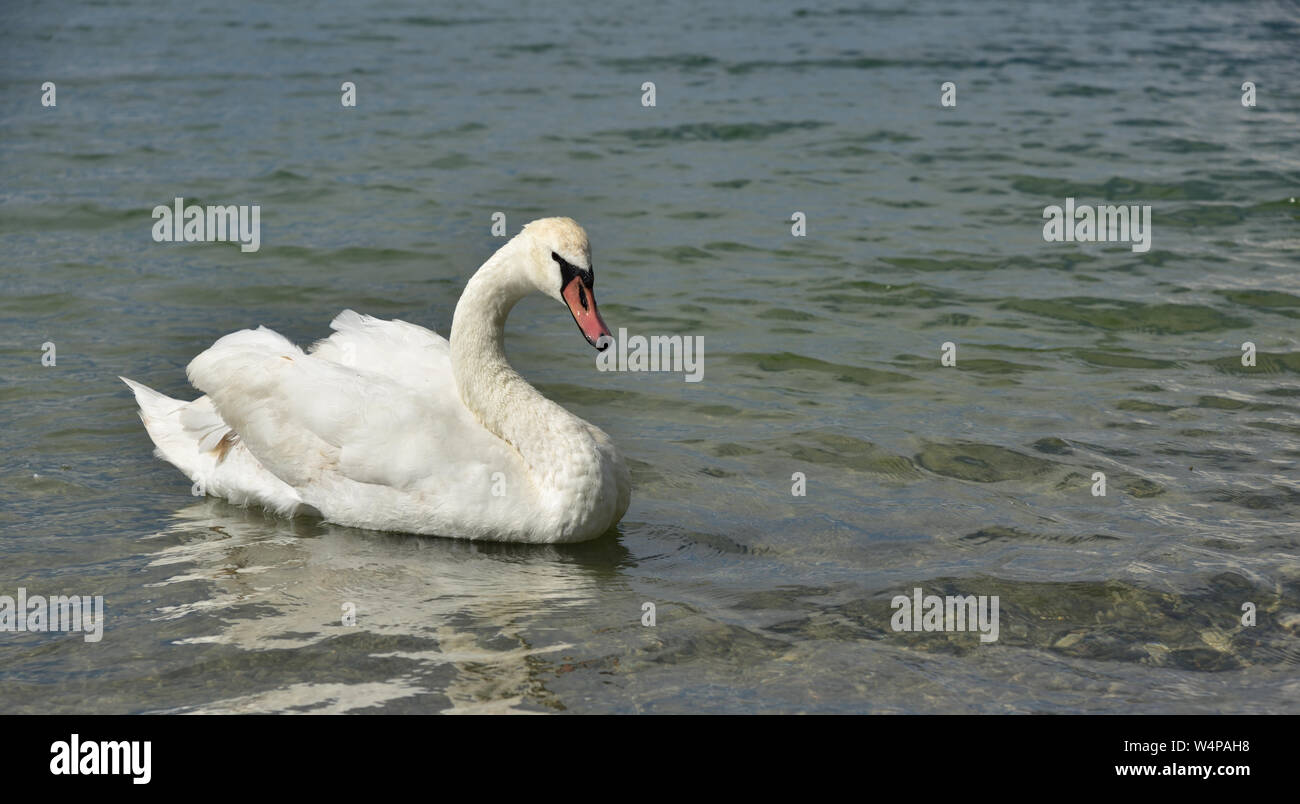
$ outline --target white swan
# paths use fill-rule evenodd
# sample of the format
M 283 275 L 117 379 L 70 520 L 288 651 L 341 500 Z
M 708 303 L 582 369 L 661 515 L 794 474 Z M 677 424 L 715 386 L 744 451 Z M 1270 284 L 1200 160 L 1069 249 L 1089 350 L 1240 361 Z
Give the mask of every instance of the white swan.
M 469 280 L 454 313 L 450 342 L 424 327 L 343 311 L 330 325 L 336 332 L 305 352 L 266 327 L 231 333 L 194 358 L 186 370 L 191 383 L 206 395 L 191 402 L 172 399 L 128 379 L 157 455 L 183 471 L 200 491 L 239 504 L 258 504 L 283 515 L 310 513 L 342 525 L 483 540 L 542 543 L 578 542 L 600 536 L 620 520 L 630 501 L 630 474 L 609 436 L 543 396 L 508 365 L 503 349 L 504 323 L 515 303 L 536 290 L 566 304 L 584 336 L 594 347 L 609 331 L 596 308 L 588 236 L 571 218 L 535 220 L 501 248 Z

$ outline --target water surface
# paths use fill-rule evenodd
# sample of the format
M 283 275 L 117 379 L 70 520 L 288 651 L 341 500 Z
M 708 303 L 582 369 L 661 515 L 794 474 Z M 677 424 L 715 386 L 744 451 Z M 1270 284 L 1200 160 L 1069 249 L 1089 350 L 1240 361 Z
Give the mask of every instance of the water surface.
M 580 3 L 558 11 L 495 2 L 212 5 L 8 2 L 0 13 L 0 404 L 0 593 L 104 594 L 110 619 L 101 643 L 63 635 L 0 633 L 0 712 L 1300 712 L 1300 609 L 1300 279 L 1296 276 L 1300 22 L 1292 5 L 1090 3 L 1082 15 L 1054 3 L 739 5 Z M 632 463 L 635 498 L 616 535 L 575 548 L 489 546 L 283 520 L 191 495 L 188 480 L 154 457 L 120 374 L 188 399 L 184 364 L 226 332 L 264 323 L 306 346 L 343 307 L 447 330 L 460 287 L 500 242 L 489 231 L 497 210 L 516 228 L 542 215 L 572 215 L 590 231 L 605 320 L 636 333 L 704 336 L 706 375 L 601 373 L 566 313 L 540 297 L 520 304 L 508 325 L 511 360 L 548 395 L 613 435 Z M 152 243 L 150 209 L 179 195 L 197 204 L 262 204 L 262 249 Z M 1153 247 L 1043 242 L 1041 210 L 1065 201 L 1153 205 Z M 928 594 L 999 595 L 1000 637 L 891 631 L 891 598 L 920 587 Z M 341 108 L 338 86 L 357 83 L 358 108 Z M 56 81 L 58 107 L 40 107 L 39 85 Z M 957 83 L 957 108 L 939 106 L 941 82 Z M 1240 105 L 1242 81 L 1257 82 L 1258 106 Z M 957 344 L 957 367 L 939 366 L 942 343 Z M 641 106 L 642 82 L 656 82 L 657 106 Z M 1243 341 L 1260 350 L 1255 368 L 1240 365 Z M 792 212 L 807 215 L 807 237 L 791 236 Z M 57 344 L 57 366 L 41 366 L 42 343 Z M 657 604 L 657 625 L 642 626 L 642 603 Z M 1107 474 L 1107 496 L 1090 494 L 1097 471 Z M 805 474 L 807 496 L 791 495 L 793 473 Z M 1241 625 L 1245 602 L 1256 605 L 1257 625 Z M 357 625 L 341 624 L 343 604 L 356 605 Z

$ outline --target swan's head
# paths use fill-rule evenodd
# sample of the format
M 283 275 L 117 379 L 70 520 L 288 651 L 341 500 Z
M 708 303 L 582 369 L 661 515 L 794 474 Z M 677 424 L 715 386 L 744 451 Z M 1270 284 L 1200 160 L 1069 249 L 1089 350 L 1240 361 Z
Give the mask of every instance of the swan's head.
M 524 227 L 521 233 L 529 248 L 529 277 L 537 290 L 565 304 L 587 341 L 602 352 L 612 342 L 607 340 L 602 343 L 600 339 L 611 335 L 597 308 L 594 293 L 594 271 L 591 264 L 590 247 L 586 233 L 575 220 L 560 217 L 535 220 Z

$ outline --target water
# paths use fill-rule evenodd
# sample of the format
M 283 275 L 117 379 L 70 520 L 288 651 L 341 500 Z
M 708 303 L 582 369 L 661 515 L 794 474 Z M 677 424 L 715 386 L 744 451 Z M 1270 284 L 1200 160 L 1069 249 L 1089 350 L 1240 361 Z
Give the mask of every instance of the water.
M 696 712 L 1299 712 L 1300 278 L 1296 278 L 1300 16 L 1291 5 L 1092 3 L 1076 15 L 1053 3 L 844 5 L 583 3 L 560 12 L 491 2 L 165 6 L 134 1 L 77 4 L 6 2 L 0 27 L 1 439 L 0 594 L 104 594 L 110 619 L 101 643 L 65 635 L 0 633 L 0 712 L 437 711 Z M 263 323 L 307 345 L 343 307 L 447 330 L 460 287 L 501 241 L 489 236 L 494 211 L 516 228 L 536 216 L 572 215 L 590 231 L 605 320 L 633 332 L 704 336 L 705 381 L 686 384 L 680 374 L 602 374 L 566 313 L 541 297 L 522 303 L 508 323 L 511 360 L 547 394 L 613 435 L 632 462 L 635 497 L 617 536 L 571 548 L 486 546 L 282 520 L 190 495 L 187 480 L 154 457 L 119 373 L 188 399 L 184 364 L 223 333 Z M 152 243 L 150 209 L 179 195 L 196 204 L 262 204 L 262 249 Z M 1064 201 L 1153 205 L 1153 247 L 1043 242 L 1041 210 Z M 999 595 L 1000 639 L 982 645 L 974 634 L 893 632 L 891 599 L 919 587 L 927 594 Z M 358 84 L 358 108 L 339 105 L 343 80 Z M 57 82 L 57 108 L 39 106 L 39 85 Z M 957 107 L 940 107 L 941 82 L 957 83 Z M 791 237 L 792 212 L 807 214 L 807 238 Z M 1241 106 L 1244 80 L 1257 82 L 1258 106 Z M 939 367 L 945 341 L 957 344 L 957 367 Z M 1243 341 L 1258 346 L 1257 367 L 1240 365 Z M 641 107 L 642 82 L 655 81 L 657 106 Z M 57 366 L 40 365 L 44 342 L 56 343 Z M 655 627 L 641 625 L 643 602 L 657 604 Z M 1096 471 L 1107 475 L 1107 496 L 1090 494 Z M 793 473 L 805 473 L 807 496 L 791 495 Z M 344 603 L 356 605 L 357 626 L 340 623 Z

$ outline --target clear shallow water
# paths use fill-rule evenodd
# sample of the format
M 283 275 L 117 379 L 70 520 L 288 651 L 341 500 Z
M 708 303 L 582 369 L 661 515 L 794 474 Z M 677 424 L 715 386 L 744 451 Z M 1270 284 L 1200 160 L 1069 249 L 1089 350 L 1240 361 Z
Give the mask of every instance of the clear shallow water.
M 1291 5 L 1093 4 L 1081 19 L 1052 4 L 845 6 L 601 4 L 556 13 L 487 4 L 248 7 L 100 3 L 61 8 L 19 1 L 0 11 L 0 334 L 0 593 L 104 594 L 110 616 L 103 640 L 0 632 L 0 712 L 343 711 L 1298 712 L 1300 281 L 1296 276 L 1300 19 Z M 601 374 L 566 314 L 544 299 L 523 302 L 509 322 L 511 359 L 550 396 L 612 434 L 633 463 L 634 501 L 616 536 L 568 549 L 477 545 L 281 520 L 189 495 L 188 481 L 154 457 L 119 373 L 185 398 L 184 364 L 223 333 L 262 322 L 306 345 L 345 307 L 447 330 L 460 286 L 500 242 L 488 234 L 493 211 L 506 212 L 512 230 L 535 216 L 570 214 L 590 231 L 606 321 L 634 332 L 705 336 L 705 381 L 687 385 L 678 374 Z M 262 204 L 262 249 L 152 243 L 150 209 L 180 194 L 193 203 Z M 1042 242 L 1042 209 L 1065 200 L 1153 205 L 1153 247 Z M 890 599 L 918 587 L 929 593 L 1000 595 L 1000 638 L 890 630 Z M 358 83 L 358 109 L 338 105 L 341 81 Z M 939 107 L 939 83 L 957 82 L 958 107 Z M 958 343 L 958 367 L 938 367 L 942 342 Z M 1258 108 L 1240 106 L 1242 80 L 1258 83 Z M 41 108 L 38 87 L 56 81 L 58 107 Z M 640 107 L 642 81 L 657 82 L 657 107 Z M 808 237 L 790 237 L 793 211 L 807 213 Z M 1245 340 L 1260 348 L 1257 368 L 1239 365 Z M 1108 474 L 1108 496 L 1089 494 L 1093 471 Z M 1240 626 L 1242 602 L 1258 605 L 1258 625 Z M 57 343 L 57 367 L 40 366 L 43 342 Z M 791 497 L 791 473 L 806 473 L 807 497 Z M 640 625 L 644 601 L 657 603 L 657 626 Z M 340 624 L 342 603 L 357 605 L 358 625 Z

